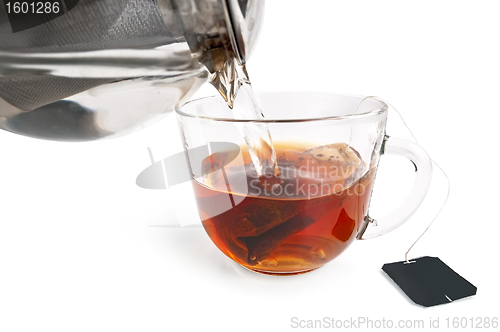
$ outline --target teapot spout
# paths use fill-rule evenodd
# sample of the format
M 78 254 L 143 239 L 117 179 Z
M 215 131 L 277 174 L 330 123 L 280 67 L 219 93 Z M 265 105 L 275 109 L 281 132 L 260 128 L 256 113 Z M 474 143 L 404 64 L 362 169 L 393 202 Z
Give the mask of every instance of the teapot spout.
M 226 61 L 221 69 L 213 73 L 210 78 L 210 82 L 217 90 L 227 103 L 228 107 L 232 109 L 234 105 L 234 101 L 238 93 L 240 87 L 244 84 L 250 84 L 249 77 L 245 65 L 239 64 L 235 57 Z

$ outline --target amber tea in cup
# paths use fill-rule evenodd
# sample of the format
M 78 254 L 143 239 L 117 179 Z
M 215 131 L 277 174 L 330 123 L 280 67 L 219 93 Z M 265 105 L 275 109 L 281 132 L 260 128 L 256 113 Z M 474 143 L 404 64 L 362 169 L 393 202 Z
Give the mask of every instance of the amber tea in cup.
M 213 216 L 202 221 L 204 227 L 211 239 L 222 252 L 243 266 L 254 271 L 271 274 L 296 274 L 318 268 L 335 258 L 353 242 L 367 212 L 376 166 L 363 174 L 356 171 L 361 162 L 356 151 L 344 144 L 332 144 L 315 148 L 309 148 L 292 143 L 275 144 L 280 176 L 276 178 L 259 178 L 247 150 L 242 146 L 243 164 L 224 167 L 224 172 L 210 172 L 211 169 L 219 168 L 226 156 L 222 153 L 213 154 L 203 162 L 208 174 L 204 185 L 193 180 L 195 194 L 200 216 Z M 221 214 L 217 214 L 218 207 L 229 197 L 239 196 L 239 203 Z M 238 192 L 238 188 L 231 189 L 230 184 L 236 183 L 235 178 L 246 178 L 248 193 Z

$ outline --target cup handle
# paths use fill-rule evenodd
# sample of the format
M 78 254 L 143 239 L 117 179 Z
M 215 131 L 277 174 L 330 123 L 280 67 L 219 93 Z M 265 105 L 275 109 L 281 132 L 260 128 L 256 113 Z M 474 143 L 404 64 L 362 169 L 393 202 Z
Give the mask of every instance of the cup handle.
M 408 140 L 396 138 L 391 138 L 386 135 L 382 146 L 382 154 L 389 154 L 401 156 L 408 158 L 415 165 L 416 176 L 412 190 L 409 195 L 400 207 L 391 214 L 385 217 L 378 219 L 373 219 L 368 215 L 365 217 L 363 226 L 357 236 L 357 239 L 369 239 L 374 238 L 389 232 L 400 226 L 410 218 L 416 211 L 423 201 L 427 193 L 430 186 L 432 175 L 432 164 L 431 160 L 425 151 L 418 145 Z

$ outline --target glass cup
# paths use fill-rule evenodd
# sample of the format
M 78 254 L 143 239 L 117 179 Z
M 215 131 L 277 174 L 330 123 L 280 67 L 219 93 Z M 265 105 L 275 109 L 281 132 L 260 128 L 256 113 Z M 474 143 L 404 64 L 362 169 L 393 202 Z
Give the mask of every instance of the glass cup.
M 373 238 L 393 230 L 408 220 L 421 204 L 429 188 L 432 172 L 431 161 L 423 149 L 410 141 L 387 136 L 385 132 L 388 109 L 387 103 L 375 98 L 350 95 L 307 92 L 269 92 L 255 94 L 265 116 L 265 120 L 236 120 L 221 97 L 209 97 L 189 102 L 176 112 L 184 145 L 199 213 L 203 226 L 213 243 L 232 260 L 253 271 L 273 275 L 287 275 L 307 272 L 320 267 L 337 257 L 356 239 Z M 368 215 L 368 206 L 381 154 L 393 154 L 408 158 L 415 166 L 416 176 L 412 191 L 400 207 L 386 217 L 375 220 Z M 259 172 L 242 134 L 254 129 L 258 132 L 267 127 L 277 156 L 272 172 Z M 198 151 L 204 146 L 207 152 L 204 156 L 192 151 Z

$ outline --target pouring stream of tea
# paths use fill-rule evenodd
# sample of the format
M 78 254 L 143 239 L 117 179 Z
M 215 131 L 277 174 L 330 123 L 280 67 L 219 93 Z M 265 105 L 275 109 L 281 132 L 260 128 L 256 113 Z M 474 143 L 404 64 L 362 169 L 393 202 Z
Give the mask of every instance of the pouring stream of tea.
M 264 116 L 260 108 L 254 95 L 250 80 L 245 66 L 238 63 L 236 59 L 227 60 L 222 69 L 216 73 L 212 79 L 211 83 L 219 92 L 232 110 L 235 119 L 252 120 L 264 119 Z M 249 151 L 250 156 L 260 179 L 275 179 L 279 174 L 276 159 L 276 155 L 268 128 L 264 123 L 254 123 L 250 125 L 243 123 L 236 125 L 243 136 Z

